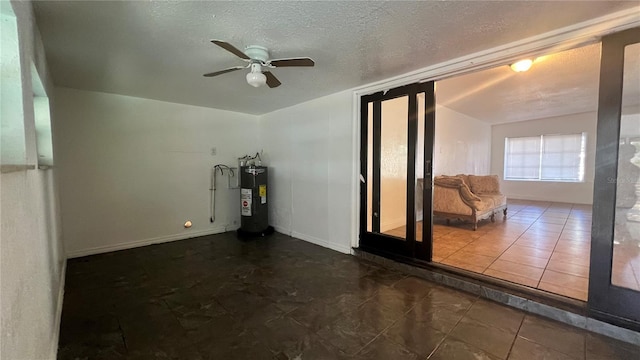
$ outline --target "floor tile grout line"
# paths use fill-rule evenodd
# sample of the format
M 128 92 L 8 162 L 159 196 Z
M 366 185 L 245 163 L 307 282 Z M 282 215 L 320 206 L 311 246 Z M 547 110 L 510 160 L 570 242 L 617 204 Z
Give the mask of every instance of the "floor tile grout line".
M 482 275 L 489 268 L 509 249 L 518 241 L 522 235 L 532 227 L 549 208 L 551 205 L 550 203 L 544 210 L 543 212 L 539 213 L 533 222 L 513 241 L 509 247 L 502 252 L 483 270 Z M 440 263 L 445 260 L 454 255 L 458 252 L 463 250 L 463 249 L 477 240 L 478 239 L 474 239 L 474 240 L 457 250 L 453 253 L 446 257 L 441 260 Z M 519 213 L 523 210 L 532 205 L 528 205 L 522 209 L 515 211 L 517 212 L 511 216 L 513 216 Z M 468 265 L 474 265 L 473 263 Z M 566 223 L 566 218 L 565 221 Z
M 477 294 L 474 301 L 465 312 L 451 329 L 450 329 L 436 346 L 432 352 L 428 355 L 427 359 L 437 350 L 440 345 L 453 330 L 468 312 L 476 301 L 480 298 Z M 396 319 L 396 320 L 382 330 L 370 341 L 357 351 L 354 355 L 355 356 L 365 349 L 369 345 L 381 336 L 384 336 L 384 333 L 396 323 L 400 319 Z M 428 293 L 423 296 L 412 306 L 404 312 L 402 316 L 406 316 L 409 312 L 415 308 L 419 302 L 427 298 L 428 296 L 434 289 L 431 289 Z M 391 339 L 386 338 L 390 341 L 394 343 L 403 346 L 405 345 L 400 344 Z M 398 283 L 401 279 L 390 285 L 392 286 Z M 407 275 L 403 279 L 411 276 Z
M 556 252 L 556 249 L 564 232 L 569 218 L 566 219 L 560 234 L 560 236 L 554 247 L 552 251 L 552 255 L 549 259 L 543 273 L 543 275 L 539 281 L 537 286 L 535 287 L 539 289 L 542 282 L 542 277 L 544 277 L 544 273 L 548 271 L 551 271 L 560 273 L 572 276 L 583 278 L 585 278 L 585 277 L 567 273 L 566 272 L 549 269 L 547 269 L 551 259 Z M 571 288 L 572 290 L 581 291 L 583 290 L 581 289 Z M 572 208 L 570 211 L 570 215 L 573 210 L 574 205 L 576 204 L 572 204 Z M 569 297 L 570 298 L 574 298 L 571 296 L 560 294 L 563 296 Z M 583 299 L 579 299 L 577 300 L 581 300 L 585 301 Z M 555 285 L 557 284 L 553 284 L 551 285 Z M 557 252 L 560 253 L 562 252 Z M 559 286 L 561 285 L 556 285 Z
M 440 263 L 445 260 L 459 252 L 464 250 L 464 248 L 472 244 L 478 240 L 480 238 L 475 238 L 477 239 L 474 239 L 470 242 L 452 253 L 441 260 Z M 497 259 L 497 258 L 490 264 L 485 269 L 482 273 L 492 265 Z M 517 239 L 509 246 L 510 248 L 515 242 Z M 503 250 L 503 252 L 497 257 L 500 257 L 504 252 Z M 470 264 L 468 265 L 472 265 L 474 264 Z M 506 252 L 506 249 L 505 250 Z
M 354 356 L 360 353 L 365 347 L 369 345 L 373 342 L 379 337 L 382 336 L 386 338 L 388 340 L 395 344 L 405 347 L 415 353 L 412 349 L 391 339 L 384 336 L 384 333 L 388 330 L 400 320 L 399 318 L 392 323 L 388 326 L 383 329 L 380 333 L 358 351 Z M 417 306 L 417 303 L 425 299 L 428 295 L 428 293 L 424 296 L 417 302 L 406 311 L 403 313 L 402 317 L 404 317 L 412 310 Z M 429 293 L 431 292 L 430 290 Z
M 483 274 L 504 255 L 507 251 L 513 247 L 522 236 L 536 224 L 548 224 L 540 219 L 546 215 L 554 212 L 553 202 L 549 202 L 540 212 L 531 213 L 531 219 L 535 218 L 519 235 L 507 248 L 498 255 L 493 260 L 482 272 L 474 271 Z M 563 220 L 561 229 L 551 251 L 551 255 L 546 260 L 544 267 L 537 267 L 542 270 L 542 273 L 537 280 L 536 285 L 532 288 L 540 289 L 540 285 L 545 272 L 549 270 L 548 267 L 551 259 L 556 251 L 560 238 L 564 232 L 576 204 L 571 204 L 571 208 L 567 209 L 560 207 L 558 213 L 563 216 L 557 218 Z M 472 241 L 461 247 L 452 253 L 444 257 L 436 262 L 445 263 L 445 261 L 458 253 L 477 241 L 477 239 L 473 239 Z M 540 206 L 536 205 L 526 205 L 521 208 L 511 213 L 512 217 L 522 213 L 524 211 L 526 212 L 527 208 L 540 209 Z M 552 225 L 556 223 L 548 223 Z M 468 264 L 472 266 L 476 264 Z M 567 274 L 574 276 L 573 274 Z
M 467 314 L 468 314 L 470 310 L 480 298 L 480 295 L 474 295 L 474 300 L 471 304 L 465 311 L 462 315 L 445 335 L 432 351 L 428 356 L 427 359 L 430 359 L 437 351 L 444 342 L 448 338 L 453 331 Z
M 515 244 L 526 231 L 530 229 L 540 216 L 538 216 L 534 222 L 527 227 L 511 244 L 510 246 L 497 256 L 491 264 L 490 263 L 483 272 L 483 274 L 488 269 L 509 249 Z M 519 213 L 521 210 L 517 212 Z
M 352 355 L 355 356 L 356 356 L 377 339 L 382 336 L 385 331 L 395 324 L 398 320 L 395 320 L 380 331 L 378 333 L 376 336 L 364 345 L 356 352 Z
M 555 252 L 556 247 L 563 232 L 572 210 L 574 205 L 572 203 L 572 209 L 569 210 L 569 214 L 567 216 L 564 220 L 562 229 L 560 232 L 559 236 L 554 245 L 554 247 L 551 251 L 551 256 L 547 260 L 542 273 L 535 287 L 535 288 L 539 289 L 540 283 L 542 282 L 542 278 L 547 270 L 547 267 L 549 263 L 551 258 Z M 519 236 L 518 239 L 532 226 L 540 221 L 540 223 L 545 223 L 539 220 L 544 214 L 548 212 L 552 205 L 549 205 L 536 219 L 533 224 Z M 494 263 L 498 260 L 500 256 L 501 256 L 510 248 L 517 242 L 517 238 L 516 241 L 495 260 Z
M 544 273 L 547 271 L 547 267 L 550 261 L 551 257 L 552 257 L 559 242 L 559 240 L 564 230 L 568 218 L 564 221 L 562 229 L 560 232 L 559 236 L 554 245 L 554 247 L 551 252 L 551 255 L 547 261 L 542 274 L 536 286 L 537 289 L 539 289 L 540 284 L 542 281 L 543 276 L 544 278 Z M 573 209 L 573 204 L 572 207 Z
M 377 339 L 387 327 L 383 328 L 376 336 L 351 355 L 355 356 L 358 354 L 367 346 Z M 363 301 L 356 306 L 356 310 L 361 308 L 363 305 L 372 300 L 375 295 L 379 290 L 376 289 L 373 294 Z M 402 279 L 396 281 L 390 285 L 386 285 L 376 282 L 379 286 L 387 286 L 391 287 L 401 280 L 408 277 L 406 274 Z M 328 323 L 333 323 L 339 316 L 348 311 L 344 311 L 334 316 L 335 317 Z M 314 333 L 321 338 L 325 340 L 330 342 L 330 340 L 326 338 L 319 334 L 319 330 Z
M 356 356 L 368 346 L 381 336 L 384 336 L 383 333 L 393 326 L 400 319 L 397 319 L 381 330 L 372 340 L 368 342 L 357 351 L 353 356 Z M 422 297 L 412 306 L 402 314 L 403 317 L 411 311 L 416 306 L 418 302 L 424 300 L 432 290 L 430 290 L 427 294 Z M 407 275 L 393 283 L 390 287 L 392 287 L 396 284 L 402 280 L 411 277 Z M 391 342 L 398 344 L 390 339 Z M 396 289 L 399 291 L 404 292 L 404 291 Z
M 115 316 L 117 323 L 118 321 L 118 326 L 125 350 L 128 354 L 129 350 L 127 344 L 126 338 L 124 333 L 124 329 L 122 327 L 119 316 Z
M 523 336 L 520 337 L 527 341 L 540 346 L 544 348 L 547 348 L 571 358 L 575 359 L 574 356 L 563 351 L 550 347 L 539 342 L 531 338 Z M 586 347 L 586 338 L 587 334 L 591 331 L 568 324 L 559 322 L 562 326 L 573 328 L 582 334 L 584 340 L 584 344 Z M 552 319 L 542 317 L 539 315 L 531 313 L 526 316 L 539 317 L 546 321 L 552 322 L 557 324 L 559 321 Z M 519 336 L 519 331 L 517 335 Z M 586 358 L 586 353 L 585 356 Z
M 453 329 L 458 324 L 460 320 L 459 320 L 449 332 L 442 338 L 431 352 L 426 358 L 427 360 L 431 358 L 439 349 L 445 341 Z
M 514 345 L 515 347 L 515 342 L 516 342 L 519 336 L 520 331 L 524 323 L 524 321 L 526 317 L 526 313 L 524 313 L 519 325 L 518 329 L 515 333 L 515 336 L 505 359 L 509 359 L 510 355 L 511 357 L 511 353 L 513 350 Z

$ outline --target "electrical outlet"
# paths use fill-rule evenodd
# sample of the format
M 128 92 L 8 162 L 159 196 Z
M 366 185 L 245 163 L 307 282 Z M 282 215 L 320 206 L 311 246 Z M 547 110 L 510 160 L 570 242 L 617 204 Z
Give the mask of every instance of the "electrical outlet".
M 217 155 L 217 151 L 216 147 L 212 147 L 211 150 L 211 155 L 213 156 Z

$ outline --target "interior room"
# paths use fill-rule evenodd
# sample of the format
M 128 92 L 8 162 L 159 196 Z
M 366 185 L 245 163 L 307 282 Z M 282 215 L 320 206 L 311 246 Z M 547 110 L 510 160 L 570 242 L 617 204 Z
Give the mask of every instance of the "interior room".
M 480 231 L 469 232 L 464 226 L 436 225 L 434 229 L 434 261 L 582 300 L 587 299 L 595 154 L 598 66 L 600 59 L 600 44 L 593 44 L 536 58 L 528 71 L 517 73 L 505 66 L 438 82 L 442 102 L 472 117 L 465 124 L 453 127 L 474 129 L 470 133 L 445 132 L 438 140 L 438 115 L 436 111 L 436 154 L 434 158 L 434 175 L 477 174 L 496 174 L 500 182 L 495 191 L 506 195 L 508 212 L 506 219 L 500 213 Z M 507 151 L 513 150 L 513 139 L 537 140 L 541 134 L 549 147 L 554 140 L 556 150 L 535 142 L 534 148 L 543 147 L 542 162 L 534 159 L 534 167 L 545 168 L 544 160 L 548 159 L 547 168 L 560 167 L 564 173 L 551 169 L 533 174 L 528 182 L 523 170 L 509 168 Z M 640 129 L 635 114 L 638 99 L 636 65 L 630 65 L 626 76 L 630 79 L 625 88 L 626 105 L 622 106 L 621 144 L 631 144 Z M 628 244 L 625 253 L 615 267 L 612 282 L 634 289 L 639 289 L 637 246 Z M 572 152 L 573 162 L 566 156 L 550 158 L 554 152 Z M 456 165 L 454 169 L 439 166 L 439 162 Z M 519 166 L 523 164 L 522 155 L 512 161 Z M 475 129 L 476 124 L 483 124 L 485 129 Z M 461 95 L 461 89 L 468 89 L 468 93 Z M 438 200 L 437 186 L 434 201 Z M 510 147 L 505 139 L 512 139 Z
M 447 359 L 473 356 L 489 359 L 522 359 L 531 354 L 580 359 L 594 358 L 625 359 L 640 356 L 638 239 L 637 150 L 640 131 L 636 60 L 640 9 L 634 1 L 545 2 L 433 1 L 301 2 L 31 1 L 1 0 L 0 248 L 1 322 L 0 359 Z M 515 149 L 531 136 L 581 134 L 566 141 L 584 144 L 585 164 L 576 183 L 559 183 L 505 180 L 506 170 L 528 174 L 528 167 L 506 167 L 508 145 Z M 435 177 L 460 174 L 495 175 L 505 203 L 483 208 L 482 219 L 477 222 L 434 209 Z M 518 83 L 551 65 L 555 55 L 568 57 L 547 79 L 566 88 L 517 87 Z M 524 57 L 536 58 L 530 71 L 516 74 L 507 66 Z M 380 120 L 404 115 L 405 123 Z M 582 61 L 588 55 L 603 55 L 596 61 Z M 622 101 L 620 116 L 614 102 Z
M 433 172 L 436 177 L 434 195 L 433 261 L 580 300 L 587 301 L 593 189 L 595 162 L 595 142 L 597 113 L 597 92 L 601 46 L 597 43 L 535 58 L 527 71 L 519 72 L 506 65 L 468 74 L 460 75 L 436 82 L 435 138 Z M 406 124 L 403 120 L 408 102 L 402 97 L 384 103 L 382 117 L 392 119 L 383 129 L 382 150 L 385 164 L 394 164 L 393 171 L 382 170 L 382 176 L 391 178 L 381 185 L 381 232 L 403 239 L 406 228 L 406 175 L 406 153 L 400 161 L 394 159 L 390 150 L 406 141 Z M 454 207 L 446 189 L 448 179 L 441 179 L 445 184 L 439 186 L 439 176 L 451 177 L 459 174 L 480 176 L 492 174 L 497 176 L 494 192 L 504 195 L 507 213 L 502 212 L 476 222 L 464 215 L 469 206 L 461 201 L 458 209 Z M 546 153 L 572 151 L 572 160 L 560 154 L 560 160 L 549 158 L 547 168 L 561 168 L 563 173 L 549 171 L 546 175 L 539 170 L 543 165 L 538 158 L 533 160 L 536 173 L 527 176 L 522 169 L 508 169 L 506 150 L 511 150 L 518 139 L 533 141 L 534 150 L 541 148 L 540 135 L 547 138 L 547 148 L 555 143 L 556 150 L 544 148 Z M 614 261 L 613 282 L 635 290 L 640 290 L 640 260 L 635 244 L 627 244 L 626 251 L 617 246 Z M 640 129 L 636 119 L 638 102 L 636 65 L 630 65 L 624 103 L 622 110 L 621 144 L 632 144 Z M 415 205 L 418 216 L 416 239 L 422 239 L 422 203 L 419 198 Z M 417 149 L 423 148 L 424 131 L 419 131 Z M 521 154 L 512 165 L 525 165 Z M 421 177 L 417 175 L 416 190 L 422 188 Z M 422 173 L 422 167 L 417 165 L 416 174 Z M 415 163 L 422 165 L 420 153 Z M 473 187 L 465 176 L 466 187 Z M 632 199 L 626 209 L 636 204 Z M 512 139 L 511 149 L 505 140 Z
M 438 103 L 455 117 L 453 129 L 466 128 L 469 132 L 445 131 L 442 137 L 438 137 L 438 124 L 445 124 L 436 111 L 436 154 L 434 158 L 434 174 L 453 176 L 457 174 L 497 175 L 499 182 L 491 191 L 506 196 L 506 217 L 501 211 L 491 219 L 480 220 L 475 231 L 464 222 L 456 221 L 455 215 L 465 209 L 444 209 L 445 205 L 435 205 L 447 190 L 437 185 L 434 192 L 434 211 L 443 210 L 453 215 L 444 221 L 436 215 L 434 231 L 434 261 L 582 300 L 587 299 L 593 182 L 595 161 L 595 137 L 600 44 L 593 44 L 535 58 L 529 70 L 517 73 L 508 65 L 438 82 Z M 565 159 L 570 155 L 559 155 L 559 160 L 550 158 L 553 148 L 544 148 L 543 159 L 554 163 L 544 164 L 539 160 L 540 136 L 544 138 L 547 147 L 555 145 L 560 154 L 573 150 L 573 163 Z M 529 161 L 521 154 L 528 141 L 535 153 Z M 564 173 L 540 172 L 540 166 L 561 168 Z M 534 166 L 533 170 L 523 170 L 527 166 Z M 480 178 L 472 178 L 476 185 Z

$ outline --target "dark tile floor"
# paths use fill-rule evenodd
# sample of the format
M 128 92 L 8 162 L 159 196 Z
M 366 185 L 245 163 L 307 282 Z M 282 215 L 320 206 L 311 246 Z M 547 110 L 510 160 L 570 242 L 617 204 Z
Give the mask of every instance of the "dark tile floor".
M 339 253 L 279 234 L 249 242 L 237 240 L 234 232 L 70 260 L 68 264 L 58 359 L 426 359 L 640 359 L 640 348 L 528 314 L 455 290 L 388 270 L 355 257 Z

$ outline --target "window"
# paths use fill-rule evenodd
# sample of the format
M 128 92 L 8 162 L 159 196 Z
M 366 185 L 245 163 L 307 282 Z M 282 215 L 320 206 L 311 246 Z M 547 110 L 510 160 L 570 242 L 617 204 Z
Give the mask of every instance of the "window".
M 37 158 L 37 165 L 41 168 L 53 165 L 53 151 L 49 99 L 47 96 L 43 85 L 34 63 L 31 66 L 32 79 L 33 101 L 35 122 Z
M 584 178 L 586 143 L 586 133 L 558 135 L 544 135 L 529 137 L 505 138 L 504 180 L 554 181 L 565 182 L 582 182 Z

